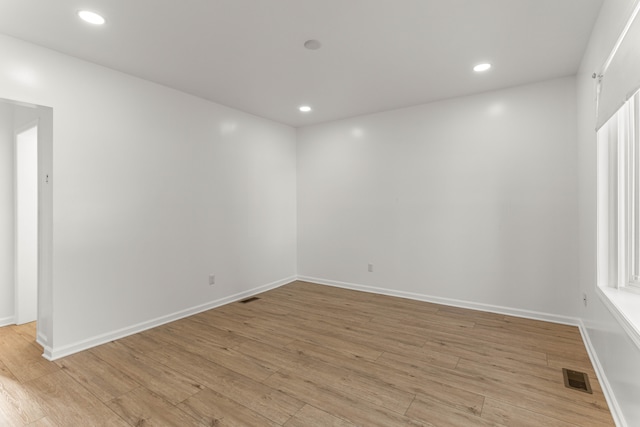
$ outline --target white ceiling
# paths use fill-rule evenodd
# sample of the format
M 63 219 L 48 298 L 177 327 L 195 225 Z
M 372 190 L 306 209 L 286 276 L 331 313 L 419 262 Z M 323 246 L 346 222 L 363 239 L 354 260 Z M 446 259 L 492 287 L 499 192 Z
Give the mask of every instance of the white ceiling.
M 300 126 L 418 104 L 426 102 L 575 74 L 603 0 L 108 0 L 0 0 L 0 32 L 196 95 L 241 110 L 293 126 Z M 75 12 L 81 9 L 95 10 L 107 18 L 107 25 L 94 27 L 79 20 Z M 490 61 L 495 67 L 485 74 L 473 73 L 472 65 Z M 305 49 L 302 44 L 309 39 L 319 39 L 323 48 L 315 51 Z M 302 104 L 313 106 L 312 113 L 300 113 L 297 108 Z

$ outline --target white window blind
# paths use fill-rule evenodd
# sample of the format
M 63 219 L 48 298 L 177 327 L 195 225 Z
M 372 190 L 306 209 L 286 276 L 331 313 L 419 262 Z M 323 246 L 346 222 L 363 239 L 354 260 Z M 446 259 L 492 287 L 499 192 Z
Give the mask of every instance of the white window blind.
M 597 112 L 596 129 L 600 129 L 640 87 L 640 21 L 637 17 L 640 9 L 639 1 L 617 42 L 598 76 L 597 101 Z

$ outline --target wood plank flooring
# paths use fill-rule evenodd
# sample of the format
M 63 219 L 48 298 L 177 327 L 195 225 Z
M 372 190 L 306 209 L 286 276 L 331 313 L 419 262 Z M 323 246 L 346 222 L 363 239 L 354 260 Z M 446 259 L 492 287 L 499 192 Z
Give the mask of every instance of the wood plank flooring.
M 35 324 L 0 328 L 0 426 L 26 426 L 351 426 L 610 426 L 614 424 L 577 328 L 306 283 L 296 282 L 262 294 L 253 303 L 234 303 L 88 350 L 50 363 L 43 358 L 35 339 Z M 561 367 L 588 372 L 593 394 L 567 389 L 563 385 Z

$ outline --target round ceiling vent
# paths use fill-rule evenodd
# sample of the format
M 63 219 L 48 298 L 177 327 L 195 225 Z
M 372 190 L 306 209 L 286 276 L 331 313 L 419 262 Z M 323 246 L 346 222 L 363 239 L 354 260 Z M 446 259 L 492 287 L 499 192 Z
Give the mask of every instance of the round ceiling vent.
M 316 50 L 320 49 L 321 45 L 320 41 L 312 39 L 311 40 L 307 40 L 304 44 L 304 47 L 307 49 L 312 50 Z

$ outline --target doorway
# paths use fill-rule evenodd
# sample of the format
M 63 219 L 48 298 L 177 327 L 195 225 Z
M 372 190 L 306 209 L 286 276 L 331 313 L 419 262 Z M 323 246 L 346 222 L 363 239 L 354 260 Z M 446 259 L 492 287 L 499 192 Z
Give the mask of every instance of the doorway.
M 51 359 L 53 338 L 53 255 L 53 108 L 0 98 L 0 327 L 37 321 L 36 327 L 37 341 L 44 349 L 44 356 Z
M 30 124 L 16 133 L 15 140 L 15 323 L 19 325 L 35 321 L 37 317 L 38 263 L 38 129 L 37 122 Z

